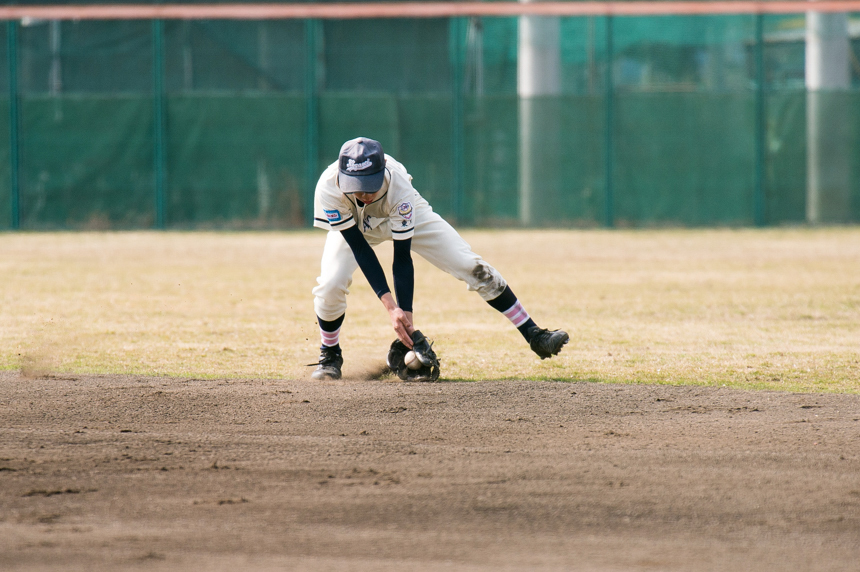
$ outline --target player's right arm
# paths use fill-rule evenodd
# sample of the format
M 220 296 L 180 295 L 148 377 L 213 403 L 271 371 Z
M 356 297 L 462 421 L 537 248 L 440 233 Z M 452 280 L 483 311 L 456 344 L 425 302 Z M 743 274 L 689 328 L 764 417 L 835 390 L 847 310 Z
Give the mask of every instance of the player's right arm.
M 374 291 L 388 312 L 393 327 L 399 339 L 408 347 L 412 347 L 411 335 L 413 330 L 411 315 L 398 306 L 392 295 L 381 265 L 376 255 L 356 225 L 339 231 L 351 249 L 360 268 Z

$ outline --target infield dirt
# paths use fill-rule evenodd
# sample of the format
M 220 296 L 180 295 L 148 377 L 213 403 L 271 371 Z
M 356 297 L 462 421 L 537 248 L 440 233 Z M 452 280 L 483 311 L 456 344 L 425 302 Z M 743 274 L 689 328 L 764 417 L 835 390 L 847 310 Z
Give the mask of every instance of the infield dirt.
M 228 380 L 63 374 L 28 379 L 15 372 L 0 372 L 0 570 L 375 570 L 856 571 L 860 555 L 860 395 L 755 392 L 729 388 L 520 381 L 408 384 L 387 380 L 349 380 L 322 383 L 298 380 Z

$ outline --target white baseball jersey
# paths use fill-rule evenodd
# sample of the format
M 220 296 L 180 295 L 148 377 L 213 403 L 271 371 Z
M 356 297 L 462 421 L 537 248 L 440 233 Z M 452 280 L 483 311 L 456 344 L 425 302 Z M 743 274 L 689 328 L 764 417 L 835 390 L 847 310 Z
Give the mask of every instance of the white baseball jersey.
M 411 177 L 403 165 L 386 154 L 386 178 L 375 202 L 360 206 L 354 196 L 344 194 L 337 185 L 339 166 L 336 161 L 324 171 L 316 187 L 314 203 L 314 226 L 329 231 L 323 253 L 318 284 L 313 290 L 316 315 L 325 320 L 334 320 L 343 315 L 347 307 L 347 295 L 358 264 L 351 249 L 339 231 L 347 229 L 358 224 L 369 245 L 374 247 L 385 241 L 412 238 L 411 249 L 435 266 L 466 283 L 469 289 L 477 292 L 485 300 L 492 300 L 499 296 L 507 285 L 504 278 L 471 249 L 454 228 L 435 212 L 429 204 L 412 186 Z
M 364 205 L 351 194 L 344 194 L 338 186 L 338 162 L 332 163 L 323 173 L 316 187 L 314 205 L 314 226 L 322 229 L 342 231 L 358 224 L 363 234 L 375 229 L 384 222 L 390 229 L 392 239 L 401 240 L 413 237 L 415 226 L 415 212 L 420 203 L 427 203 L 412 186 L 412 178 L 406 170 L 404 166 L 386 154 L 386 173 L 384 185 L 374 196 L 374 202 Z

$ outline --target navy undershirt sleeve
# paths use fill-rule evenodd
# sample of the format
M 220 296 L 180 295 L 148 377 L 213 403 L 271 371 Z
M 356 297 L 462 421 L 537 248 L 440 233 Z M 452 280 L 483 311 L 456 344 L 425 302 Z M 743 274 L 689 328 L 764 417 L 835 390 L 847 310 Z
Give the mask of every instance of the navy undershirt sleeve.
M 377 296 L 381 297 L 386 293 L 390 292 L 383 270 L 373 250 L 368 243 L 357 226 L 353 226 L 340 232 L 351 249 L 360 268 Z
M 407 312 L 412 312 L 414 284 L 414 270 L 413 261 L 411 255 L 411 238 L 407 239 L 394 241 L 393 272 L 394 289 L 396 294 L 398 305 L 401 309 Z

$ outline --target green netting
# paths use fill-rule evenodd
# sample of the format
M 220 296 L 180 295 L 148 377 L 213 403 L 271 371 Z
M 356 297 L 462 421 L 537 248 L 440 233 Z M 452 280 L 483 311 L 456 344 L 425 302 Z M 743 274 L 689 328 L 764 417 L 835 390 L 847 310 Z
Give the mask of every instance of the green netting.
M 305 22 L 300 20 L 240 21 L 182 20 L 165 22 L 165 83 L 168 92 L 203 92 L 272 91 L 304 94 L 306 64 L 305 51 L 306 45 Z
M 391 19 L 381 20 L 328 21 L 323 23 L 324 48 L 323 53 L 325 74 L 324 83 L 326 91 L 350 92 L 384 92 L 397 94 L 434 93 L 450 93 L 451 79 L 449 67 L 449 21 L 445 19 Z
M 466 219 L 470 221 L 483 221 L 488 224 L 507 223 L 517 220 L 518 188 L 518 125 L 517 121 L 518 103 L 516 96 L 486 96 L 469 98 L 465 108 L 465 151 L 464 161 L 466 168 L 464 187 L 471 190 L 466 196 Z
M 807 93 L 804 86 L 804 14 L 764 17 L 764 46 L 757 44 L 755 16 L 614 17 L 610 45 L 606 17 L 559 18 L 559 92 L 526 99 L 517 96 L 518 18 L 411 19 L 320 21 L 30 21 L 0 26 L 0 229 L 13 227 L 12 174 L 19 174 L 19 228 L 151 228 L 159 224 L 158 204 L 163 204 L 163 225 L 172 228 L 296 228 L 308 225 L 310 199 L 317 174 L 334 159 L 343 141 L 361 135 L 376 138 L 412 172 L 415 186 L 442 215 L 472 225 L 596 226 L 609 219 L 622 226 L 784 224 L 807 220 Z M 838 113 L 846 161 L 832 164 L 845 175 L 849 195 L 829 192 L 822 206 L 842 208 L 845 220 L 860 222 L 860 37 L 852 37 L 852 88 L 824 96 L 821 105 Z M 18 126 L 12 123 L 8 96 L 12 72 L 17 80 Z M 15 172 L 10 144 L 17 127 L 20 164 Z M 765 84 L 758 85 L 757 53 L 763 49 Z M 17 32 L 12 60 L 7 52 L 7 32 Z M 533 137 L 525 138 L 523 123 L 528 116 Z M 860 36 L 860 18 L 853 16 L 851 29 Z M 764 200 L 762 213 L 755 210 L 759 191 Z
M 106 228 L 145 228 L 153 225 L 153 188 L 152 99 L 130 96 L 86 96 L 45 97 L 35 96 L 21 98 L 21 160 L 20 219 L 22 228 L 72 228 L 83 227 Z
M 454 174 L 452 167 L 452 130 L 451 126 L 452 108 L 450 97 L 442 96 L 404 96 L 397 99 L 397 115 L 399 128 L 396 137 L 391 146 L 393 156 L 401 158 L 414 178 L 414 185 L 431 203 L 437 211 L 447 216 L 454 212 L 454 196 L 452 184 Z M 330 139 L 335 146 L 340 146 L 336 139 Z
M 150 93 L 152 89 L 152 24 L 147 21 L 59 21 L 31 20 L 18 25 L 18 65 L 19 91 L 23 94 L 84 94 Z
M 0 97 L 0 229 L 8 229 L 12 227 L 13 223 L 11 187 L 10 182 L 11 177 L 10 160 L 10 145 L 9 122 L 1 119 L 9 117 L 9 99 Z
M 752 224 L 755 165 L 754 135 L 749 126 L 754 124 L 754 98 L 747 94 L 681 93 L 630 93 L 617 96 L 616 153 L 616 185 L 623 191 L 616 199 L 616 217 L 620 223 L 634 225 L 673 221 L 682 224 Z
M 806 220 L 806 91 L 794 91 L 770 94 L 767 99 L 767 120 L 766 141 L 767 159 L 765 164 L 767 183 L 765 188 L 766 200 L 766 220 L 772 222 L 800 223 Z
M 514 96 L 497 96 L 471 99 L 467 108 L 466 181 L 465 188 L 469 189 L 464 217 L 467 222 L 478 224 L 516 224 L 521 220 L 520 191 L 523 177 L 528 177 L 527 185 L 531 188 L 531 223 L 541 226 L 575 225 L 590 226 L 602 219 L 604 196 L 603 172 L 604 168 L 603 99 L 595 96 L 559 96 L 534 98 L 529 104 L 533 127 L 538 134 L 539 142 L 532 156 L 530 176 L 522 172 L 525 159 L 519 132 L 519 118 L 524 103 Z
M 0 24 L 0 229 L 10 229 L 13 225 L 13 199 L 11 193 L 10 143 L 9 120 L 9 90 L 8 55 L 7 48 L 8 44 L 7 27 Z
M 184 227 L 205 226 L 302 226 L 308 214 L 303 192 L 308 184 L 303 173 L 306 160 L 303 136 L 305 129 L 305 99 L 299 96 L 258 94 L 253 96 L 179 95 L 169 97 L 167 103 L 167 155 L 166 176 L 168 183 L 166 217 L 168 226 Z

